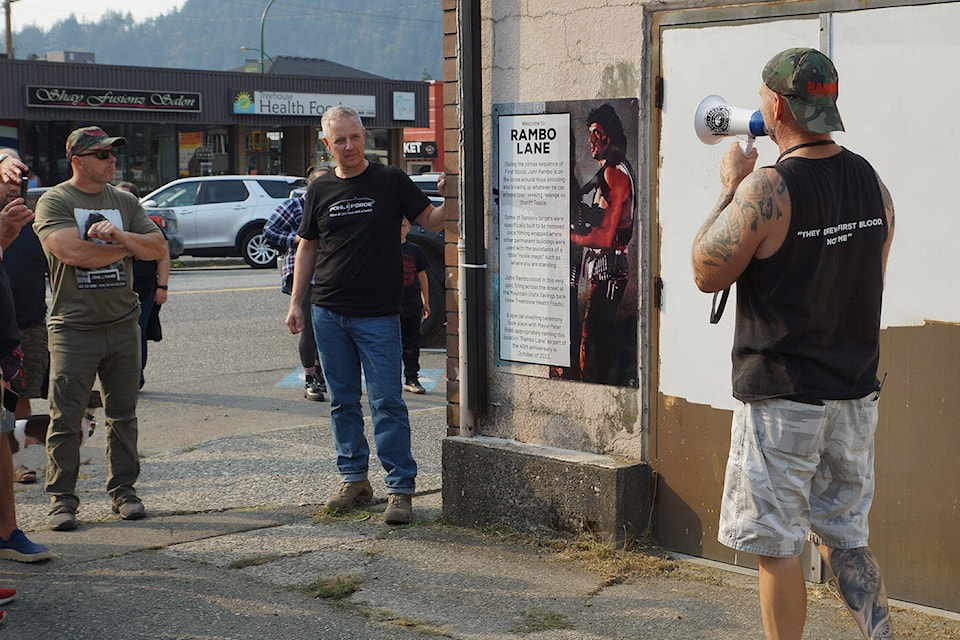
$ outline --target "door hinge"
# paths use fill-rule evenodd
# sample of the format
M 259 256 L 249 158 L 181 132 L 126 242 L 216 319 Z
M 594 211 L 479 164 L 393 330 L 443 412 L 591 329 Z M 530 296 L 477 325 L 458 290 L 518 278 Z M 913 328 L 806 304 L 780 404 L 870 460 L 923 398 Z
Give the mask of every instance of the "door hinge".
M 653 280 L 653 304 L 654 308 L 659 309 L 662 307 L 663 293 L 663 279 L 656 275 Z
M 664 79 L 662 76 L 658 75 L 655 80 L 654 95 L 654 99 L 655 107 L 662 110 L 664 97 Z

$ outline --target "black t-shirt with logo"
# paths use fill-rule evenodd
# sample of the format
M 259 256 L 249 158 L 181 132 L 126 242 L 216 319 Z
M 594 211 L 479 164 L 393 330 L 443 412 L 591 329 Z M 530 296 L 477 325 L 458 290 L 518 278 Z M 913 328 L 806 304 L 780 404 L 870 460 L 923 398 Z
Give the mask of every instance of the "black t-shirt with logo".
M 399 314 L 403 274 L 400 243 L 400 230 L 402 215 L 412 222 L 431 204 L 428 197 L 399 168 L 371 163 L 362 174 L 344 180 L 331 172 L 315 180 L 307 190 L 304 208 L 305 214 L 297 232 L 302 238 L 319 241 L 311 302 L 338 314 L 353 317 L 370 317 Z

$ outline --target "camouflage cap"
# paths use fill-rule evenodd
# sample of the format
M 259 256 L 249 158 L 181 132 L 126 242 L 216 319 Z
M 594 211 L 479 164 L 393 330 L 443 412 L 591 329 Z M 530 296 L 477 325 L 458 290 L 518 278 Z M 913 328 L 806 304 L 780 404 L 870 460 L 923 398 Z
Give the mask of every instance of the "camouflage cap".
M 128 141 L 122 137 L 110 137 L 104 130 L 99 127 L 93 126 L 86 127 L 74 130 L 68 137 L 66 143 L 66 154 L 67 158 L 77 155 L 85 151 L 103 149 L 109 147 L 123 146 Z
M 762 77 L 764 84 L 772 91 L 784 97 L 799 125 L 809 132 L 817 133 L 845 130 L 836 103 L 838 95 L 838 74 L 831 60 L 820 51 L 810 48 L 792 48 L 778 53 L 764 67 Z

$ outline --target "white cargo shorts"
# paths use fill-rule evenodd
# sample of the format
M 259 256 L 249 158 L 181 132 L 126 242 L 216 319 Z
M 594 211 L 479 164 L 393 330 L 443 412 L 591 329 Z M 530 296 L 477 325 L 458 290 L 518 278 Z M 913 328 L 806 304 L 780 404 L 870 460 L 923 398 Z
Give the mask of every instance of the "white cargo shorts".
M 847 549 L 867 546 L 869 533 L 868 516 L 874 493 L 874 439 L 878 417 L 876 393 L 852 400 L 824 400 L 822 406 L 781 399 L 773 399 L 747 403 L 737 402 L 732 426 L 730 450 L 726 469 L 718 538 L 720 543 L 741 551 L 771 557 L 794 557 L 799 555 L 807 538 L 832 548 Z

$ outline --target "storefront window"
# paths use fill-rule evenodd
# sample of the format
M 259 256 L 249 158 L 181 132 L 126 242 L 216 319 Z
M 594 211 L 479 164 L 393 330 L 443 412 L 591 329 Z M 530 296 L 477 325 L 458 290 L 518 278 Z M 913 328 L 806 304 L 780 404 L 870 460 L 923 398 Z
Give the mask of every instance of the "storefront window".
M 285 171 L 283 159 L 283 152 L 284 132 L 280 130 L 247 129 L 247 173 L 258 175 L 283 175 Z
M 127 145 L 120 150 L 117 161 L 116 179 L 131 182 L 139 188 L 141 193 L 146 193 L 176 178 L 176 142 L 174 125 L 133 124 L 107 124 L 102 127 L 111 135 L 121 135 L 127 138 Z
M 65 156 L 64 143 L 71 129 L 68 122 L 39 122 L 27 124 L 24 128 L 23 138 L 20 144 L 20 154 L 36 177 L 35 186 L 51 186 L 68 179 L 71 175 L 70 165 Z
M 367 129 L 365 149 L 365 154 L 368 160 L 372 162 L 378 162 L 385 165 L 389 164 L 390 140 L 389 131 L 386 129 Z
M 207 175 L 222 175 L 231 173 L 229 157 L 229 135 L 227 129 L 223 127 L 193 128 L 181 127 L 178 133 L 178 175 L 181 177 Z

